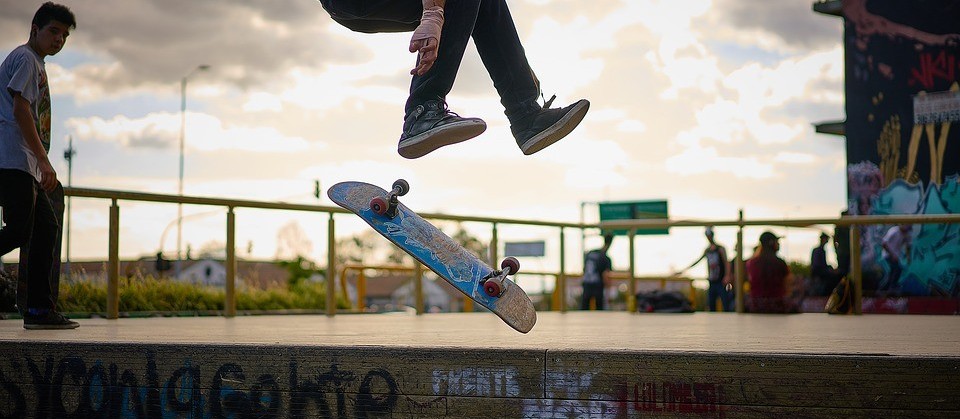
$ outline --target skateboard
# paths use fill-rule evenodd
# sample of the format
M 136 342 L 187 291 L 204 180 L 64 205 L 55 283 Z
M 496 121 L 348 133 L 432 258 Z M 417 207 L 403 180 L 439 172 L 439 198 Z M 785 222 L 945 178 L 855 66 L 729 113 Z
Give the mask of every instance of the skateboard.
M 333 185 L 326 193 L 332 201 L 358 215 L 379 233 L 412 256 L 477 303 L 499 316 L 504 322 L 521 333 L 528 333 L 536 323 L 536 312 L 532 302 L 525 292 L 507 276 L 519 272 L 519 263 L 515 258 L 509 257 L 503 260 L 499 270 L 493 269 L 433 225 L 399 202 L 398 197 L 405 195 L 409 190 L 409 184 L 401 179 L 394 182 L 392 191 L 387 191 L 377 186 L 361 182 L 344 182 Z

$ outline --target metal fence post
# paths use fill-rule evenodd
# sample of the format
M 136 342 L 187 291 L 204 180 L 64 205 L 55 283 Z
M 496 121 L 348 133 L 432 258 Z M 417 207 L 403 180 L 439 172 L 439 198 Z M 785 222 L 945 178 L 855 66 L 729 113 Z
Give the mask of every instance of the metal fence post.
M 234 209 L 231 205 L 228 209 L 226 220 L 226 230 L 226 276 L 225 280 L 226 284 L 225 301 L 225 317 L 235 317 L 237 312 L 236 295 L 236 276 L 237 264 L 235 248 L 235 214 Z
M 745 295 L 743 287 L 745 282 L 746 276 L 744 259 L 743 254 L 744 249 L 743 244 L 743 233 L 744 227 L 743 210 L 739 210 L 736 250 L 737 254 L 735 264 L 735 311 L 738 313 L 745 313 Z
M 335 284 L 336 266 L 335 243 L 335 231 L 334 214 L 330 212 L 328 222 L 328 256 L 326 274 L 326 315 L 332 317 L 336 315 Z
M 495 221 L 492 225 L 492 233 L 491 242 L 489 247 L 490 265 L 496 267 L 498 262 L 499 257 L 498 246 L 499 248 L 498 239 L 498 225 Z
M 637 283 L 635 264 L 635 241 L 636 229 L 631 229 L 628 234 L 629 242 L 629 288 L 628 286 L 629 294 L 627 297 L 627 312 L 634 312 L 637 310 L 636 303 Z
M 112 203 L 109 212 L 109 250 L 108 261 L 107 284 L 107 319 L 117 319 L 119 316 L 119 294 L 118 285 L 120 272 L 119 255 L 119 207 L 116 199 L 112 199 Z
M 853 312 L 858 315 L 862 313 L 862 271 L 861 260 L 860 237 L 860 226 L 855 224 L 851 226 L 850 233 L 850 246 L 851 256 L 850 276 L 852 281 L 853 291 Z
M 425 302 L 423 292 L 423 267 L 419 262 L 415 262 L 414 277 L 415 303 L 416 314 L 421 316 L 426 311 L 424 310 Z
M 560 226 L 560 260 L 559 273 L 557 279 L 557 285 L 559 292 L 559 301 L 560 311 L 564 313 L 567 311 L 566 302 L 566 283 L 567 285 L 565 270 L 565 241 L 564 228 Z

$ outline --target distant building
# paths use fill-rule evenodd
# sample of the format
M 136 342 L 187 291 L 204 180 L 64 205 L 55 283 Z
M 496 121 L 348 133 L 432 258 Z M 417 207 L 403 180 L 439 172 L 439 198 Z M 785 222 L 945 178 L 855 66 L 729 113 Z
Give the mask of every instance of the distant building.
M 237 261 L 237 284 L 263 289 L 279 286 L 286 286 L 289 276 L 289 271 L 271 261 Z M 181 273 L 175 279 L 200 285 L 216 287 L 225 287 L 226 271 L 223 261 L 214 259 L 202 259 L 200 260 L 185 260 L 181 262 Z M 174 278 L 174 270 L 158 271 L 155 257 L 146 257 L 138 260 L 120 261 L 120 276 L 134 278 Z M 70 273 L 63 272 L 64 277 L 69 276 L 72 280 L 107 281 L 107 261 L 90 261 L 70 262 Z M 6 272 L 16 272 L 17 264 L 5 264 Z M 67 270 L 67 264 L 63 263 L 61 268 Z
M 224 287 L 226 284 L 226 268 L 222 262 L 209 259 L 194 261 L 188 266 L 182 268 L 180 274 L 177 279 L 182 282 L 187 282 L 199 285 L 217 287 Z
M 367 311 L 381 312 L 401 310 L 405 307 L 416 307 L 415 288 L 411 274 L 386 274 L 375 276 L 366 276 L 365 306 Z M 432 273 L 426 272 L 422 280 L 424 299 L 424 309 L 429 312 L 458 312 L 463 310 L 465 296 L 457 289 L 441 279 L 436 279 Z M 349 275 L 346 282 L 351 307 L 356 307 L 357 289 L 357 275 Z

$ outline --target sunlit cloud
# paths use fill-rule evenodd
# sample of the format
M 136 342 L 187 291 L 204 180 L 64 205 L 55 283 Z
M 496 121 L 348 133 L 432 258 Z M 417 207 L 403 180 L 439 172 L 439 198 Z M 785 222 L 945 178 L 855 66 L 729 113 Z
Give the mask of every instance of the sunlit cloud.
M 710 173 L 721 173 L 730 174 L 738 178 L 766 179 L 773 177 L 775 173 L 772 164 L 763 163 L 759 157 L 753 156 L 728 157 L 719 155 L 716 149 L 711 147 L 690 147 L 681 153 L 665 160 L 665 168 L 672 173 L 684 176 L 700 175 Z
M 817 156 L 808 153 L 786 152 L 780 152 L 774 157 L 774 161 L 781 163 L 794 164 L 810 164 L 814 163 L 818 160 Z
M 228 150 L 283 153 L 297 152 L 324 146 L 322 144 L 311 143 L 300 137 L 287 136 L 270 127 L 251 127 L 226 124 L 217 117 L 201 113 L 187 112 L 186 117 L 185 146 L 189 149 L 205 152 Z M 117 143 L 125 147 L 138 148 L 168 148 L 179 142 L 181 122 L 180 115 L 168 113 L 152 113 L 142 118 L 131 118 L 121 115 L 108 119 L 97 117 L 68 119 L 66 124 L 78 139 Z

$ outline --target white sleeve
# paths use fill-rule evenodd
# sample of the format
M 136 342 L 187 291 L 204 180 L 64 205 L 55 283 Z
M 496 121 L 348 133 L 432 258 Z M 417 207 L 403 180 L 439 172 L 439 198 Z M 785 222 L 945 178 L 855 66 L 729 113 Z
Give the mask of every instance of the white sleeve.
M 10 81 L 6 87 L 8 91 L 13 91 L 18 93 L 25 99 L 32 104 L 36 102 L 39 96 L 39 89 L 38 84 L 39 76 L 36 65 L 26 56 L 22 54 L 14 61 L 13 69 Z

